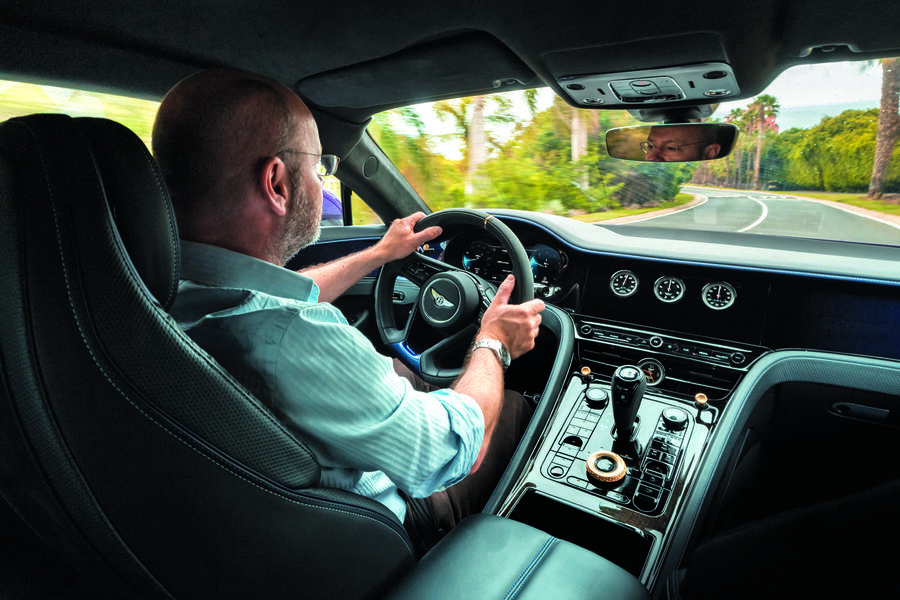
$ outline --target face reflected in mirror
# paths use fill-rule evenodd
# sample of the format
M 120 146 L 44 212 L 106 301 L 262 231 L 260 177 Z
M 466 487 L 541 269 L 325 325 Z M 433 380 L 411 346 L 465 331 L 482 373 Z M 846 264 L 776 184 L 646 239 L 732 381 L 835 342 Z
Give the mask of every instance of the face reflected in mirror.
M 607 132 L 607 148 L 610 156 L 628 160 L 659 162 L 685 162 L 709 160 L 726 156 L 730 153 L 737 135 L 737 127 L 731 124 L 703 123 L 689 123 L 685 124 L 667 124 L 619 128 Z
M 717 158 L 721 150 L 721 145 L 716 142 L 716 125 L 687 128 L 669 125 L 651 126 L 647 139 L 641 143 L 641 149 L 645 156 L 645 160 L 655 162 L 672 162 L 706 160 Z

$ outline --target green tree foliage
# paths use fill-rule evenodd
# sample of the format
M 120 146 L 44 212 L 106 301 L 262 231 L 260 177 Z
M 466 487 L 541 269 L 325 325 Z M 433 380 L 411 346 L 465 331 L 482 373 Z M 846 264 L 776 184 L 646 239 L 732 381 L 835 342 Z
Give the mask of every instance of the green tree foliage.
M 847 110 L 834 117 L 826 117 L 809 129 L 793 129 L 781 132 L 770 125 L 781 109 L 775 97 L 761 94 L 745 109 L 735 109 L 723 120 L 736 124 L 742 133 L 731 155 L 724 160 L 704 163 L 696 172 L 693 181 L 697 183 L 742 188 L 762 188 L 772 181 L 780 188 L 817 190 L 833 192 L 865 192 L 870 184 L 875 149 L 879 110 Z M 884 182 L 884 191 L 900 191 L 900 146 L 895 145 Z
M 825 117 L 818 125 L 806 130 L 793 129 L 780 135 L 775 146 L 775 153 L 783 163 L 784 180 L 793 187 L 838 192 L 862 192 L 867 190 L 872 172 L 878 116 L 878 109 L 864 110 L 847 110 L 835 117 Z M 900 148 L 895 148 L 885 181 L 885 189 L 900 189 Z
M 17 116 L 38 113 L 62 113 L 77 117 L 83 116 L 104 117 L 117 121 L 128 127 L 138 135 L 149 147 L 153 122 L 159 103 L 145 100 L 101 93 L 16 82 L 0 81 L 0 121 Z
M 428 200 L 430 207 L 437 209 L 463 205 L 464 178 L 462 161 L 455 161 L 447 158 L 435 149 L 429 148 L 424 121 L 415 107 L 406 108 L 376 115 L 368 129 L 373 138 L 397 166 L 403 175 L 420 195 Z
M 479 111 L 471 110 L 475 104 L 469 99 L 435 103 L 377 116 L 369 131 L 431 207 L 466 206 L 477 208 L 501 207 L 568 214 L 595 213 L 623 206 L 653 206 L 676 197 L 681 185 L 690 179 L 697 165 L 649 164 L 611 160 L 606 152 L 603 131 L 615 126 L 635 123 L 624 113 L 599 111 L 575 116 L 573 108 L 556 96 L 544 110 L 536 110 L 535 96 L 532 92 L 512 101 L 507 96 L 503 102 L 485 99 L 483 116 L 488 124 L 483 159 L 472 173 L 472 120 Z M 425 136 L 424 123 L 442 121 L 450 126 L 450 132 L 442 136 Z M 512 118 L 515 101 L 528 107 L 528 116 Z M 459 159 L 449 159 L 448 145 L 458 150 Z M 498 124 L 506 129 L 506 135 L 496 135 Z M 579 147 L 573 153 L 573 143 Z

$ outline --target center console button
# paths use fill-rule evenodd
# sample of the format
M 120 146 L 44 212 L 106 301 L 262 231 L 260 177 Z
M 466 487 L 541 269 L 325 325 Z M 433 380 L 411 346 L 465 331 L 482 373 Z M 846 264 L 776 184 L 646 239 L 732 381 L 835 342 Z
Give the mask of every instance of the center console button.
M 645 467 L 645 471 L 650 474 L 654 474 L 659 476 L 663 478 L 667 478 L 670 472 L 669 466 L 657 461 L 648 461 Z
M 680 431 L 686 428 L 689 418 L 689 416 L 687 412 L 679 408 L 670 407 L 663 410 L 662 415 L 664 426 L 670 431 Z
M 642 479 L 646 483 L 662 487 L 665 482 L 663 478 L 657 475 L 650 473 L 645 473 Z
M 585 392 L 585 396 L 588 406 L 593 409 L 602 409 L 607 405 L 609 397 L 608 393 L 603 389 L 598 386 L 590 386 Z
M 640 494 L 636 494 L 633 500 L 635 508 L 643 512 L 651 512 L 655 510 L 658 504 L 658 498 Z
M 557 478 L 561 477 L 565 475 L 566 471 L 561 465 L 555 465 L 550 468 L 549 472 L 552 477 Z
M 629 500 L 628 497 L 620 493 L 613 491 L 609 491 L 604 495 L 609 499 L 615 502 L 624 504 L 628 504 Z

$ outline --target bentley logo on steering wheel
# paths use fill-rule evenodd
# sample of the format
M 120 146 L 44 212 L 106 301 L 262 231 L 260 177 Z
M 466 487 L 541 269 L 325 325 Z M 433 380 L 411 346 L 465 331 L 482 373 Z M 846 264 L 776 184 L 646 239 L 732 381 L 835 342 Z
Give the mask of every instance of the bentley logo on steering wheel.
M 430 289 L 431 293 L 437 307 L 442 308 L 453 308 L 456 306 L 433 288 Z

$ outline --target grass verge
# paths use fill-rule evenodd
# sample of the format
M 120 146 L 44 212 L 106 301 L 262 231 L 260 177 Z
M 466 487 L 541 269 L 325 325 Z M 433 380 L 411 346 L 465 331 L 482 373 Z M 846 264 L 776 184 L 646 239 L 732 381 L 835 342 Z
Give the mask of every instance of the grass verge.
M 573 216 L 572 218 L 578 220 L 585 222 L 593 222 L 604 221 L 610 219 L 647 213 L 667 209 L 674 208 L 686 204 L 694 199 L 693 194 L 680 193 L 671 201 L 664 202 L 657 206 L 633 209 L 620 208 L 607 211 Z
M 880 200 L 867 199 L 865 195 L 849 193 L 817 192 L 799 191 L 793 191 L 788 193 L 799 196 L 844 203 L 871 210 L 894 215 L 900 215 L 900 199 L 891 197 Z

